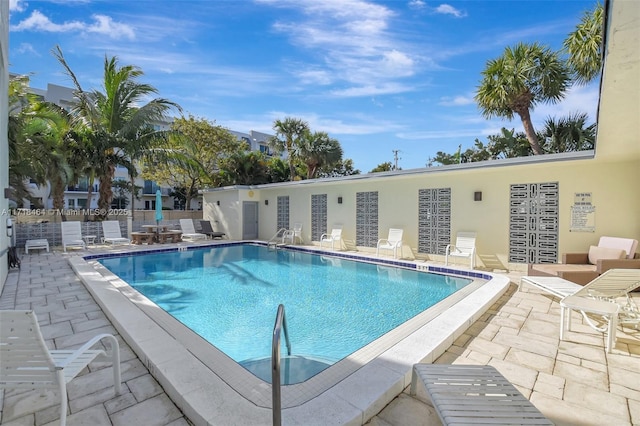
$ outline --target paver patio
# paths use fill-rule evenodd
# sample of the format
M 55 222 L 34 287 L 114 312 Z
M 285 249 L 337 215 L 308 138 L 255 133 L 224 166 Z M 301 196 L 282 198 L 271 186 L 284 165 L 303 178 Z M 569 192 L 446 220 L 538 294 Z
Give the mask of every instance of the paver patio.
M 610 355 L 605 352 L 603 335 L 582 324 L 581 317 L 576 316 L 566 341 L 559 342 L 560 309 L 558 300 L 526 286 L 522 292 L 517 292 L 518 273 L 509 275 L 513 284 L 504 296 L 435 362 L 442 363 L 493 365 L 527 397 L 551 420 L 559 425 L 640 424 L 640 334 L 634 329 L 619 330 L 617 344 Z M 105 332 L 115 334 L 120 343 L 123 384 L 123 394 L 116 397 L 112 391 L 109 364 L 93 363 L 89 371 L 69 383 L 69 408 L 68 425 L 189 425 L 188 421 L 117 332 L 67 263 L 68 255 L 55 248 L 51 253 L 41 252 L 21 256 L 22 268 L 10 272 L 0 299 L 0 309 L 33 309 L 36 313 L 49 348 L 77 347 L 94 335 Z M 52 391 L 38 391 L 0 390 L 1 412 L 0 425 L 56 425 L 59 411 L 58 396 Z M 369 422 L 372 426 L 403 425 L 436 425 L 440 423 L 432 407 L 428 404 L 423 390 L 413 399 L 407 389 Z M 318 425 L 324 424 L 322 419 L 318 419 Z M 89 250 L 105 250 L 98 247 Z

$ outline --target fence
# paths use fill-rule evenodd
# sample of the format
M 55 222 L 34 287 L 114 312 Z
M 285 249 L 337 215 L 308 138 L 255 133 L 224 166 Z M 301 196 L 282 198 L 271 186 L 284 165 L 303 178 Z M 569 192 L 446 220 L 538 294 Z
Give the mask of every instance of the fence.
M 61 215 L 48 215 L 35 216 L 39 218 L 35 221 L 25 220 L 20 220 L 20 215 L 16 216 L 16 223 L 14 223 L 14 228 L 15 246 L 23 248 L 27 240 L 32 239 L 47 239 L 51 246 L 62 246 L 61 229 Z M 202 211 L 163 211 L 164 220 L 161 222 L 170 226 L 179 229 L 179 219 L 186 218 L 194 219 L 196 230 L 199 226 L 199 219 L 202 219 Z M 91 235 L 96 237 L 95 241 L 99 243 L 104 235 L 100 221 L 82 221 L 82 216 L 72 216 L 67 219 L 81 221 L 82 236 L 86 236 Z M 136 211 L 134 216 L 136 220 L 132 221 L 132 232 L 143 231 L 142 225 L 149 224 L 155 224 L 155 212 L 151 211 Z M 127 215 L 123 215 L 112 218 L 112 221 L 118 219 L 122 236 L 127 236 L 128 232 Z

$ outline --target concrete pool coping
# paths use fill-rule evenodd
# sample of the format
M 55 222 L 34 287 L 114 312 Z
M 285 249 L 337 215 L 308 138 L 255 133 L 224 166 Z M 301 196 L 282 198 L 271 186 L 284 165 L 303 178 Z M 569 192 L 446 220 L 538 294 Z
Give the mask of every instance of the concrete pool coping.
M 158 308 L 133 293 L 128 294 L 120 279 L 96 266 L 92 259 L 102 256 L 71 257 L 69 263 L 124 338 L 174 401 L 194 424 L 219 424 L 222 419 L 227 424 L 271 424 L 270 399 L 266 405 L 264 399 L 271 396 L 271 386 L 256 378 L 230 359 L 202 349 L 203 345 L 199 337 L 183 335 L 176 339 L 174 325 L 154 313 Z M 281 412 L 285 424 L 315 424 L 322 418 L 322 424 L 362 424 L 375 415 L 410 384 L 412 364 L 419 362 L 431 362 L 439 356 L 506 291 L 510 279 L 501 275 L 479 272 L 491 279 L 423 325 L 416 325 L 409 335 L 371 360 L 363 364 L 318 395 L 305 402 L 290 405 Z M 244 382 L 254 395 L 244 396 L 229 385 L 230 379 L 223 374 L 217 375 L 206 364 L 218 366 L 231 374 L 234 382 Z M 440 272 L 469 274 L 468 270 L 452 268 L 434 267 L 421 262 L 385 261 L 386 264 L 413 264 L 415 269 L 436 269 Z M 283 400 L 302 394 L 309 389 L 292 385 L 283 387 Z M 321 252 L 327 255 L 359 259 L 365 257 L 332 252 Z M 188 249 L 203 247 L 188 245 Z M 370 262 L 381 259 L 365 258 Z

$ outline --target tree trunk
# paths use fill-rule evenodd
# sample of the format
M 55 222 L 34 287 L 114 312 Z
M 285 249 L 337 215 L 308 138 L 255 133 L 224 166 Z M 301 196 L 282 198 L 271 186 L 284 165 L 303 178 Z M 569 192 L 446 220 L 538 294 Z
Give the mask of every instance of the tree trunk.
M 131 181 L 130 182 L 131 186 L 130 191 L 131 189 L 131 196 L 130 205 L 131 217 L 133 221 L 134 219 L 134 210 L 135 190 L 135 179 L 132 174 L 130 177 Z
M 521 110 L 515 110 L 520 115 L 524 128 L 527 139 L 530 144 L 534 154 L 537 155 L 543 154 L 542 148 L 541 148 L 534 128 L 531 121 L 530 112 L 528 108 L 524 108 Z
M 61 220 L 66 222 L 66 216 L 64 213 L 64 183 L 61 177 L 57 176 L 54 181 L 52 185 L 53 208 L 58 211 L 61 215 Z
M 101 220 L 107 220 L 108 213 L 113 196 L 112 185 L 115 168 L 112 164 L 107 167 L 107 172 L 104 176 L 100 176 L 99 198 L 98 203 L 99 212 L 97 216 Z
M 287 150 L 288 160 L 290 172 L 290 181 L 294 181 L 295 179 L 295 169 L 293 161 L 292 151 L 292 147 L 293 143 L 291 141 L 287 141 Z
M 93 195 L 93 189 L 95 182 L 95 178 L 93 174 L 94 173 L 91 173 L 88 179 L 87 196 L 85 209 L 84 220 L 86 222 L 88 222 L 90 217 L 89 212 L 91 208 L 91 203 Z

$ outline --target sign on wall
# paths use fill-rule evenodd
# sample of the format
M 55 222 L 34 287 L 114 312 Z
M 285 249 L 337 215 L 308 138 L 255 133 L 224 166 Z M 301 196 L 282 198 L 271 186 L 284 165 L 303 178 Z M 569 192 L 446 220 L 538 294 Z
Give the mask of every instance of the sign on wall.
M 592 194 L 589 192 L 583 192 L 581 193 L 575 193 L 573 206 L 571 206 L 571 211 L 570 232 L 595 232 L 595 207 L 592 203 Z

